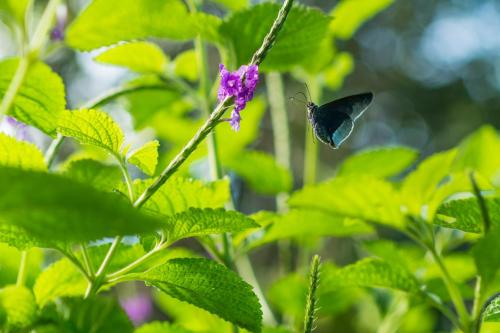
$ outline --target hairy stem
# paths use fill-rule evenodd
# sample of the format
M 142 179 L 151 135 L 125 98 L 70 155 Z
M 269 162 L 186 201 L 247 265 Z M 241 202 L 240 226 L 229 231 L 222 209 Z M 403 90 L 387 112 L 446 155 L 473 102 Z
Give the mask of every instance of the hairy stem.
M 85 266 L 85 270 L 87 271 L 89 276 L 93 278 L 94 276 L 94 271 L 93 267 L 88 251 L 87 245 L 83 243 L 80 246 L 83 259 L 83 262 Z
M 309 289 L 306 304 L 304 323 L 304 333 L 310 333 L 314 330 L 314 326 L 316 310 L 318 299 L 316 294 L 319 283 L 320 267 L 320 257 L 316 254 L 313 258 L 311 265 L 309 283 Z

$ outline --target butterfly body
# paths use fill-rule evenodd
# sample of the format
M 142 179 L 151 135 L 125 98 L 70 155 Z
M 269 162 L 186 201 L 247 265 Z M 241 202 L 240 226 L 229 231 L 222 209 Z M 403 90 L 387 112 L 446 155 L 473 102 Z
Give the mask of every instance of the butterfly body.
M 319 106 L 311 102 L 307 102 L 308 118 L 316 136 L 319 140 L 335 149 L 339 147 L 349 136 L 353 130 L 355 121 L 361 116 L 373 99 L 373 93 L 365 93 L 361 94 L 349 96 L 328 103 L 323 105 Z

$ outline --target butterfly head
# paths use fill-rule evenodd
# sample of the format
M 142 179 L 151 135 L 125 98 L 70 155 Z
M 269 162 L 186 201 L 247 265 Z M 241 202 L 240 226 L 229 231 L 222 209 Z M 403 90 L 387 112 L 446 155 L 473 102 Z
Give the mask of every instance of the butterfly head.
M 316 110 L 317 110 L 318 106 L 314 103 L 312 101 L 308 101 L 306 105 L 308 113 L 308 118 L 311 119 L 311 118 Z

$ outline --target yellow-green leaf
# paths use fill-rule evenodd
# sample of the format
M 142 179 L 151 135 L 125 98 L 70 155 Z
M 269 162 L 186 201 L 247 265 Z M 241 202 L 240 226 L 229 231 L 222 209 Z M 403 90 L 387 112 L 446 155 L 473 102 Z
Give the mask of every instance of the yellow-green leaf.
M 144 73 L 152 72 L 153 73 L 163 73 L 168 62 L 168 59 L 165 55 L 160 47 L 153 43 L 142 41 L 137 42 L 131 42 L 118 45 L 105 51 L 97 56 L 95 60 L 103 63 L 126 67 L 133 71 Z
M 196 56 L 196 52 L 192 49 L 181 53 L 175 58 L 174 67 L 174 71 L 175 75 L 182 77 L 190 81 L 196 81 L 198 78 L 198 69 Z
M 148 175 L 152 176 L 155 172 L 158 161 L 158 153 L 159 141 L 155 140 L 146 143 L 146 144 L 130 153 L 130 155 L 127 160 L 138 167 Z
M 96 146 L 104 149 L 111 153 L 116 155 L 120 154 L 120 149 L 124 140 L 124 135 L 118 124 L 107 114 L 101 111 L 92 109 L 82 109 L 73 111 L 65 111 L 59 122 L 58 132 L 65 136 L 73 138 L 82 144 L 87 144 Z
M 43 155 L 40 151 L 34 144 L 24 141 L 20 141 L 15 138 L 2 133 L 0 133 L 0 166 L 15 167 L 30 170 L 46 171 L 47 169 Z
M 6 324 L 7 330 L 17 328 L 17 329 L 29 327 L 35 320 L 37 316 L 37 306 L 32 292 L 27 287 L 21 286 L 11 285 L 0 290 L 0 310 L 3 310 L 6 314 L 7 323 Z

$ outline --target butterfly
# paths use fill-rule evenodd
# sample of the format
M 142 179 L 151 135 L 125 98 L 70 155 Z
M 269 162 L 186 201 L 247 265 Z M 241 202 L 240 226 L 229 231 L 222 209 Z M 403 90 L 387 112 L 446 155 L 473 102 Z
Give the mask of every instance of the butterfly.
M 315 134 L 318 139 L 324 143 L 335 149 L 337 148 L 349 137 L 353 130 L 355 121 L 364 113 L 373 99 L 373 94 L 370 92 L 344 97 L 319 106 L 310 101 L 306 104 L 308 112 L 308 118 Z

